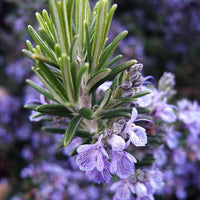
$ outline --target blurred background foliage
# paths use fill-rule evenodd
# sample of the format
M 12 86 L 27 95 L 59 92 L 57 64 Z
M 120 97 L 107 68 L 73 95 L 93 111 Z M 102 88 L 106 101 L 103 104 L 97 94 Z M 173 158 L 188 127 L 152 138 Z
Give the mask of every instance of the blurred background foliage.
M 186 96 L 192 99 L 196 98 L 200 98 L 199 94 L 200 88 L 200 64 L 199 60 L 200 46 L 200 1 L 194 0 L 154 0 L 150 1 L 140 0 L 115 0 L 119 7 L 117 11 L 116 16 L 129 32 L 129 37 L 136 37 L 138 41 L 140 41 L 143 46 L 143 55 L 138 59 L 145 64 L 144 70 L 145 74 L 151 74 L 157 78 L 161 76 L 164 71 L 170 71 L 176 75 L 177 89 L 179 90 L 179 94 Z
M 169 71 L 175 74 L 177 83 L 176 88 L 180 97 L 186 97 L 190 99 L 196 99 L 200 100 L 200 61 L 199 57 L 200 49 L 200 1 L 196 0 L 153 0 L 149 1 L 143 0 L 113 0 L 118 6 L 112 26 L 110 34 L 111 39 L 124 29 L 129 31 L 128 37 L 120 43 L 120 50 L 124 55 L 124 60 L 135 58 L 144 64 L 144 71 L 145 75 L 153 75 L 157 81 L 164 71 Z M 8 178 L 9 182 L 0 184 L 0 194 L 10 190 L 11 186 L 17 190 L 22 186 L 18 184 L 20 180 L 19 171 L 26 165 L 37 159 L 37 155 L 27 159 L 27 153 L 24 149 L 32 148 L 33 132 L 38 130 L 39 125 L 31 124 L 28 120 L 29 111 L 22 109 L 28 95 L 31 96 L 32 90 L 26 88 L 25 79 L 31 77 L 31 62 L 21 54 L 21 49 L 26 47 L 25 40 L 30 38 L 27 29 L 27 25 L 30 24 L 36 27 L 35 11 L 41 12 L 43 8 L 48 8 L 48 0 L 0 0 L 0 104 L 0 179 Z M 39 149 L 35 148 L 33 152 L 38 155 Z M 5 197 L 0 197 L 3 200 Z

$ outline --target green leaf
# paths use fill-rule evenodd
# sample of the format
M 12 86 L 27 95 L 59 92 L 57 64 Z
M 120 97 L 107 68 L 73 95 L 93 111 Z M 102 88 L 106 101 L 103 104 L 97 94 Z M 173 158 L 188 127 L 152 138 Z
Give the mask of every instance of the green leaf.
M 105 65 L 101 67 L 104 68 L 109 68 L 115 63 L 118 61 L 120 60 L 118 59 L 120 59 L 124 56 L 120 55 L 117 55 L 117 56 L 113 58 L 110 62 L 105 63 Z
M 70 63 L 70 59 L 66 54 L 62 54 L 61 58 L 60 59 L 60 63 L 62 75 L 63 80 L 65 89 L 65 93 L 66 92 L 71 103 L 73 103 L 75 98 L 74 89 L 74 87 L 72 77 Z
M 59 44 L 55 44 L 55 48 L 54 46 L 55 52 L 57 57 L 60 58 L 62 54 L 62 52 L 61 48 Z
M 81 122 L 83 118 L 83 117 L 79 115 L 74 117 L 73 117 L 67 128 L 66 133 L 65 131 L 64 142 L 64 146 L 66 147 L 71 143 L 74 138 L 76 134 L 77 128 L 78 130 L 79 125 Z
M 47 78 L 43 75 L 41 70 L 38 67 L 37 69 L 34 67 L 32 67 L 32 69 L 34 72 L 42 82 L 44 85 L 48 90 L 55 100 L 55 101 L 60 103 L 65 104 L 66 101 L 68 101 L 67 97 L 63 98 L 63 96 L 61 96 L 56 92 L 54 87 L 50 84 Z
M 68 21 L 69 31 L 72 39 L 72 33 L 73 19 L 74 13 L 73 15 L 74 3 L 75 0 L 69 0 L 71 1 L 68 0 L 66 5 L 67 9 L 67 13 L 68 17 L 67 16 Z
M 102 79 L 93 86 L 90 91 L 92 91 L 98 87 L 106 81 L 112 80 L 113 79 L 121 72 L 125 70 L 136 63 L 138 62 L 135 60 L 131 60 L 120 64 L 113 68 L 112 69 L 111 71 L 106 77 Z
M 48 28 L 49 37 L 50 35 L 51 39 L 57 43 L 58 41 L 57 35 L 56 35 L 55 31 L 55 27 L 53 23 L 53 20 L 49 17 L 48 12 L 44 9 L 43 8 L 42 15 L 45 22 L 44 25 L 46 32 Z
M 106 104 L 107 106 L 107 104 L 110 99 L 112 93 L 110 89 L 106 90 L 106 91 L 102 97 L 99 101 L 98 105 L 99 103 L 99 109 L 98 107 L 99 110 L 105 106 Z
M 91 72 L 94 73 L 95 73 L 97 68 L 98 68 L 99 62 L 99 58 L 101 54 L 103 48 L 106 42 L 105 35 L 105 30 L 107 21 L 106 18 L 107 14 L 108 2 L 107 0 L 100 0 L 97 9 L 97 15 L 95 27 L 94 33 L 94 37 L 92 47 L 92 65 Z
M 26 49 L 23 49 L 22 51 L 28 58 L 34 62 L 36 61 L 32 58 L 33 53 L 30 51 Z
M 144 96 L 151 93 L 150 91 L 142 91 L 135 93 L 133 97 L 131 98 L 136 98 Z
M 55 76 L 49 69 L 46 65 L 39 61 L 38 62 L 37 60 L 36 65 L 41 71 L 44 78 L 45 77 L 47 80 L 49 85 L 50 84 L 52 88 L 58 95 L 64 99 L 68 100 L 64 97 L 66 97 L 66 94 L 64 90 L 63 86 L 58 80 Z
M 101 69 L 97 72 L 88 80 L 87 85 L 87 91 L 89 92 L 92 87 L 97 83 L 103 79 L 110 73 L 111 73 L 111 69 L 107 68 L 103 68 L 105 69 Z
M 32 110 L 36 110 L 36 108 L 40 105 L 36 104 L 28 104 L 24 105 L 24 108 Z
M 44 29 L 40 28 L 39 27 L 39 31 L 42 37 L 46 42 L 51 49 L 54 50 L 55 43 L 51 38 L 46 32 Z
M 47 97 L 48 98 L 54 101 L 56 101 L 54 97 L 47 91 L 43 88 L 41 87 L 37 84 L 31 80 L 27 79 L 29 80 L 26 80 L 27 83 L 40 93 Z
M 137 61 L 133 59 L 133 60 L 128 61 L 120 64 L 113 68 L 112 69 L 111 73 L 104 79 L 110 80 L 114 78 L 121 72 L 125 70 L 136 63 L 137 63 Z
M 87 59 L 89 63 L 90 68 L 91 66 L 91 61 L 92 63 L 91 54 L 91 49 L 92 51 L 91 46 L 90 37 L 88 24 L 86 22 L 85 24 L 86 38 L 86 45 L 87 55 Z M 89 70 L 90 73 L 91 69 L 91 67 Z
M 29 50 L 30 51 L 33 53 L 34 53 L 34 48 L 32 44 L 29 40 L 26 40 L 26 43 Z
M 137 110 L 139 114 L 143 114 L 151 112 L 151 109 L 146 107 L 137 107 Z
M 133 109 L 127 108 L 123 108 L 119 109 L 114 109 L 106 111 L 101 112 L 99 115 L 101 118 L 109 118 L 124 117 L 131 117 L 131 114 L 130 114 L 132 110 Z
M 76 86 L 77 78 L 77 67 L 76 63 L 72 62 L 71 63 L 71 71 L 72 79 L 74 87 Z M 74 89 L 75 91 L 75 88 Z M 75 96 L 75 95 L 74 94 L 74 96 Z
M 70 19 L 68 19 L 69 16 L 67 12 L 67 1 L 65 0 L 61 0 L 61 5 L 63 14 L 64 26 L 65 30 L 63 31 L 65 31 L 67 46 L 68 51 L 71 47 L 72 32 L 71 29 Z M 71 3 L 73 3 L 72 1 Z
M 63 14 L 63 10 L 61 8 L 61 2 L 59 2 L 56 0 L 50 0 L 49 2 L 51 14 L 52 14 L 53 21 L 56 28 L 56 34 L 60 45 L 62 50 L 62 53 L 67 53 L 68 51 L 68 47 L 66 35 L 65 28 L 66 28 L 64 22 L 65 24 L 65 20 Z
M 106 40 L 110 27 L 111 22 L 116 9 L 117 9 L 117 5 L 115 4 L 113 4 L 107 16 L 106 23 L 105 32 L 104 36 L 104 40 Z
M 78 39 L 79 36 L 77 35 L 76 34 L 73 38 L 70 50 L 70 55 L 71 61 L 75 62 L 76 64 L 77 62 L 77 53 Z
M 29 25 L 28 28 L 30 34 L 36 42 L 41 48 L 47 56 L 48 57 L 51 59 L 55 62 L 56 62 L 56 57 L 53 51 L 51 51 L 47 45 L 38 34 L 34 29 L 33 27 Z
M 91 119 L 90 120 L 94 118 L 95 114 L 92 110 L 86 107 L 82 108 L 81 108 L 80 112 L 79 110 L 80 115 L 87 119 Z
M 32 58 L 35 60 L 37 60 L 48 64 L 56 67 L 59 68 L 59 65 L 53 61 L 43 56 L 36 54 L 32 54 Z
M 105 65 L 106 63 L 111 57 L 114 51 L 118 45 L 121 40 L 126 36 L 128 32 L 126 31 L 124 31 L 118 35 L 104 50 L 100 58 L 99 65 L 101 67 Z
M 87 64 L 86 62 L 80 69 L 78 73 L 77 79 L 75 87 L 75 99 L 77 103 L 79 99 L 80 87 L 81 89 L 81 84 L 83 77 L 84 73 L 88 70 L 89 66 L 88 62 Z
M 42 127 L 42 130 L 52 133 L 59 134 L 64 134 L 66 130 L 66 128 L 61 128 L 49 126 L 46 126 Z
M 87 138 L 91 136 L 91 135 L 92 134 L 87 131 L 80 129 L 79 128 L 76 132 L 76 136 L 84 138 Z
M 76 0 L 76 11 L 75 15 L 76 29 L 78 36 L 79 34 L 78 41 L 78 56 L 82 59 L 80 60 L 84 60 L 85 42 L 85 36 L 86 38 L 85 29 L 85 23 L 90 23 L 90 13 L 89 4 L 88 0 Z M 89 13 L 89 17 L 88 15 Z
M 124 117 L 131 117 L 131 114 L 127 112 L 120 111 L 120 108 L 119 110 L 115 109 L 117 110 L 113 110 L 102 112 L 100 115 L 100 117 L 103 119 L 109 118 Z
M 37 111 L 41 113 L 53 115 L 64 117 L 68 117 L 71 118 L 72 116 L 72 112 L 65 106 L 61 104 L 43 104 L 45 105 L 41 105 L 36 108 L 36 112 Z

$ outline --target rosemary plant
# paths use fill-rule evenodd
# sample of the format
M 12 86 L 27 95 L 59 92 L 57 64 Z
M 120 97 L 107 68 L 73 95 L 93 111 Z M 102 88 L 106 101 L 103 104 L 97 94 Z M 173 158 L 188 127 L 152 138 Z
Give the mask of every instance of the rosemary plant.
M 50 12 L 43 10 L 42 14 L 36 13 L 36 18 L 39 24 L 39 29 L 35 30 L 32 26 L 28 26 L 30 34 L 37 44 L 35 47 L 30 41 L 26 41 L 28 48 L 22 51 L 34 62 L 33 71 L 44 85 L 42 86 L 30 80 L 26 81 L 30 85 L 45 97 L 45 103 L 34 103 L 25 105 L 25 107 L 35 111 L 34 118 L 49 117 L 62 120 L 62 126 L 45 126 L 43 129 L 52 133 L 60 133 L 64 135 L 63 139 L 57 148 L 68 147 L 72 141 L 78 137 L 83 138 L 81 145 L 75 147 L 71 154 L 76 156 L 76 163 L 82 171 L 85 171 L 87 175 L 94 175 L 95 182 L 100 183 L 102 182 L 109 183 L 113 174 L 122 180 L 114 184 L 111 188 L 118 191 L 116 199 L 128 199 L 130 190 L 138 195 L 142 192 L 146 191 L 144 184 L 137 182 L 140 178 L 142 171 L 138 169 L 133 182 L 133 177 L 135 172 L 135 162 L 138 168 L 144 166 L 151 166 L 154 160 L 152 155 L 139 156 L 138 151 L 147 144 L 147 138 L 146 125 L 152 122 L 144 113 L 150 113 L 150 109 L 142 105 L 142 98 L 145 97 L 151 98 L 151 90 L 142 85 L 147 81 L 148 77 L 144 78 L 141 73 L 143 65 L 137 63 L 135 59 L 121 63 L 119 62 L 122 55 L 115 55 L 114 52 L 121 40 L 127 35 L 127 31 L 123 31 L 112 41 L 108 44 L 108 35 L 112 19 L 117 6 L 115 3 L 110 9 L 108 0 L 101 0 L 97 2 L 93 10 L 91 10 L 88 0 L 49 0 Z M 161 173 L 157 171 L 152 175 L 146 176 L 149 181 L 155 175 L 157 178 Z M 155 145 L 159 144 L 158 138 L 151 138 L 151 143 Z M 144 127 L 134 124 L 138 121 L 143 121 Z M 163 185 L 162 179 L 158 177 L 159 186 Z M 136 189 L 131 188 L 131 183 L 134 184 Z M 153 196 L 154 187 L 149 195 Z M 134 153 L 135 157 L 131 154 Z

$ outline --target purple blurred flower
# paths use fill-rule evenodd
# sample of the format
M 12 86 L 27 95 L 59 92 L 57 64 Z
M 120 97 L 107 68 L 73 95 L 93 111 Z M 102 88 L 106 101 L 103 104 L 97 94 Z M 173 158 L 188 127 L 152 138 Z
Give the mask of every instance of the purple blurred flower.
M 179 120 L 183 121 L 186 125 L 186 126 L 195 138 L 200 134 L 200 107 L 196 101 L 192 102 L 188 100 L 184 99 L 182 100 L 177 102 L 178 108 L 178 116 Z
M 157 118 L 161 118 L 164 121 L 168 123 L 170 123 L 175 122 L 177 118 L 175 113 L 173 109 L 174 107 L 175 109 L 175 107 L 166 103 L 166 100 L 161 101 L 157 102 L 157 107 L 155 115 Z
M 173 126 L 169 127 L 168 126 L 164 127 L 164 128 L 166 132 L 164 139 L 165 140 L 167 144 L 170 149 L 173 149 L 177 147 L 179 143 L 179 139 L 181 135 L 181 133 L 177 131 L 174 130 L 175 127 Z
M 110 189 L 112 191 L 116 191 L 116 193 L 114 197 L 114 200 L 129 200 L 131 197 L 131 192 L 134 192 L 135 191 L 133 185 L 128 181 L 130 180 L 125 179 L 123 180 L 122 180 L 113 184 Z

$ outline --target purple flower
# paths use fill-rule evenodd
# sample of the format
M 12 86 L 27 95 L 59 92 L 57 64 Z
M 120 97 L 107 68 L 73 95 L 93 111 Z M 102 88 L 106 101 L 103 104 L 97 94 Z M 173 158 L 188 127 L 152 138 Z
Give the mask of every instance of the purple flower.
M 173 149 L 177 147 L 179 143 L 179 139 L 181 135 L 181 133 L 177 131 L 174 130 L 174 126 L 168 127 L 167 125 L 165 128 L 166 134 L 164 138 L 164 140 L 165 140 L 167 144 L 170 149 Z
M 137 104 L 141 107 L 146 107 L 151 105 L 153 98 L 153 93 L 151 89 L 145 86 L 141 86 L 140 89 L 142 91 L 148 91 L 151 93 L 138 98 L 138 101 L 134 103 L 139 103 Z
M 155 115 L 157 118 L 161 118 L 164 121 L 168 123 L 170 123 L 175 122 L 177 118 L 175 113 L 174 112 L 173 108 L 175 107 L 166 103 L 166 100 L 162 100 L 164 101 L 157 102 L 157 106 Z
M 165 165 L 167 161 L 167 157 L 166 152 L 164 148 L 164 145 L 161 145 L 159 148 L 154 150 L 154 155 L 153 153 L 155 160 L 155 162 L 154 163 L 158 166 L 160 167 L 164 165 L 164 163 Z
M 186 126 L 189 130 L 193 137 L 197 138 L 200 133 L 200 119 L 199 121 L 200 115 L 200 108 L 197 102 L 196 101 L 192 102 L 189 101 L 185 99 L 178 101 L 178 109 L 179 113 L 178 114 L 179 120 L 183 121 Z
M 113 151 L 123 151 L 121 150 L 125 149 L 125 142 L 123 138 L 115 134 L 113 134 L 110 136 L 111 137 L 107 139 L 108 144 L 110 144 L 112 148 Z
M 129 175 L 134 174 L 135 166 L 135 165 L 133 164 L 137 162 L 135 158 L 129 153 L 124 151 L 112 151 L 112 160 L 110 166 L 110 171 L 112 174 L 116 174 L 122 179 L 124 179 L 128 177 Z
M 130 180 L 124 179 L 126 180 L 122 180 L 113 184 L 110 189 L 112 191 L 116 191 L 116 193 L 114 197 L 114 200 L 116 199 L 117 200 L 129 200 L 131 197 L 131 192 L 134 192 L 135 191 L 133 185 L 128 181 Z
M 131 119 L 126 123 L 125 132 L 127 132 L 128 133 L 130 137 L 130 141 L 136 146 L 145 146 L 147 143 L 147 139 L 146 130 L 140 126 L 135 125 L 134 123 L 136 120 L 138 113 L 135 107 L 134 109 L 133 107 Z
M 103 158 L 104 162 L 104 169 L 102 171 L 98 171 L 97 168 L 92 169 L 94 170 L 86 171 L 86 175 L 89 176 L 93 176 L 96 183 L 100 184 L 100 183 L 104 181 L 105 183 L 109 183 L 109 182 L 111 179 L 111 175 L 109 170 L 110 166 L 110 164 L 107 158 L 105 157 Z
M 168 123 L 172 123 L 172 122 L 176 121 L 177 118 L 175 113 L 174 111 L 174 107 L 176 110 L 176 107 L 172 105 L 168 104 L 167 103 L 166 93 L 162 91 L 159 91 L 156 89 L 153 90 L 154 95 L 151 107 L 152 108 L 152 112 L 156 118 L 160 118 L 164 121 Z
M 104 149 L 102 141 L 103 135 L 100 135 L 99 139 L 98 140 L 95 144 L 92 144 L 80 145 L 77 150 L 78 154 L 78 155 L 76 158 L 76 164 L 79 166 L 80 170 L 85 171 L 89 174 L 89 173 L 94 174 L 95 178 L 96 177 L 95 179 L 99 184 L 100 180 L 105 180 L 103 181 L 108 182 L 108 180 L 110 180 L 108 168 L 109 168 L 109 164 L 108 159 L 109 157 L 105 149 Z

